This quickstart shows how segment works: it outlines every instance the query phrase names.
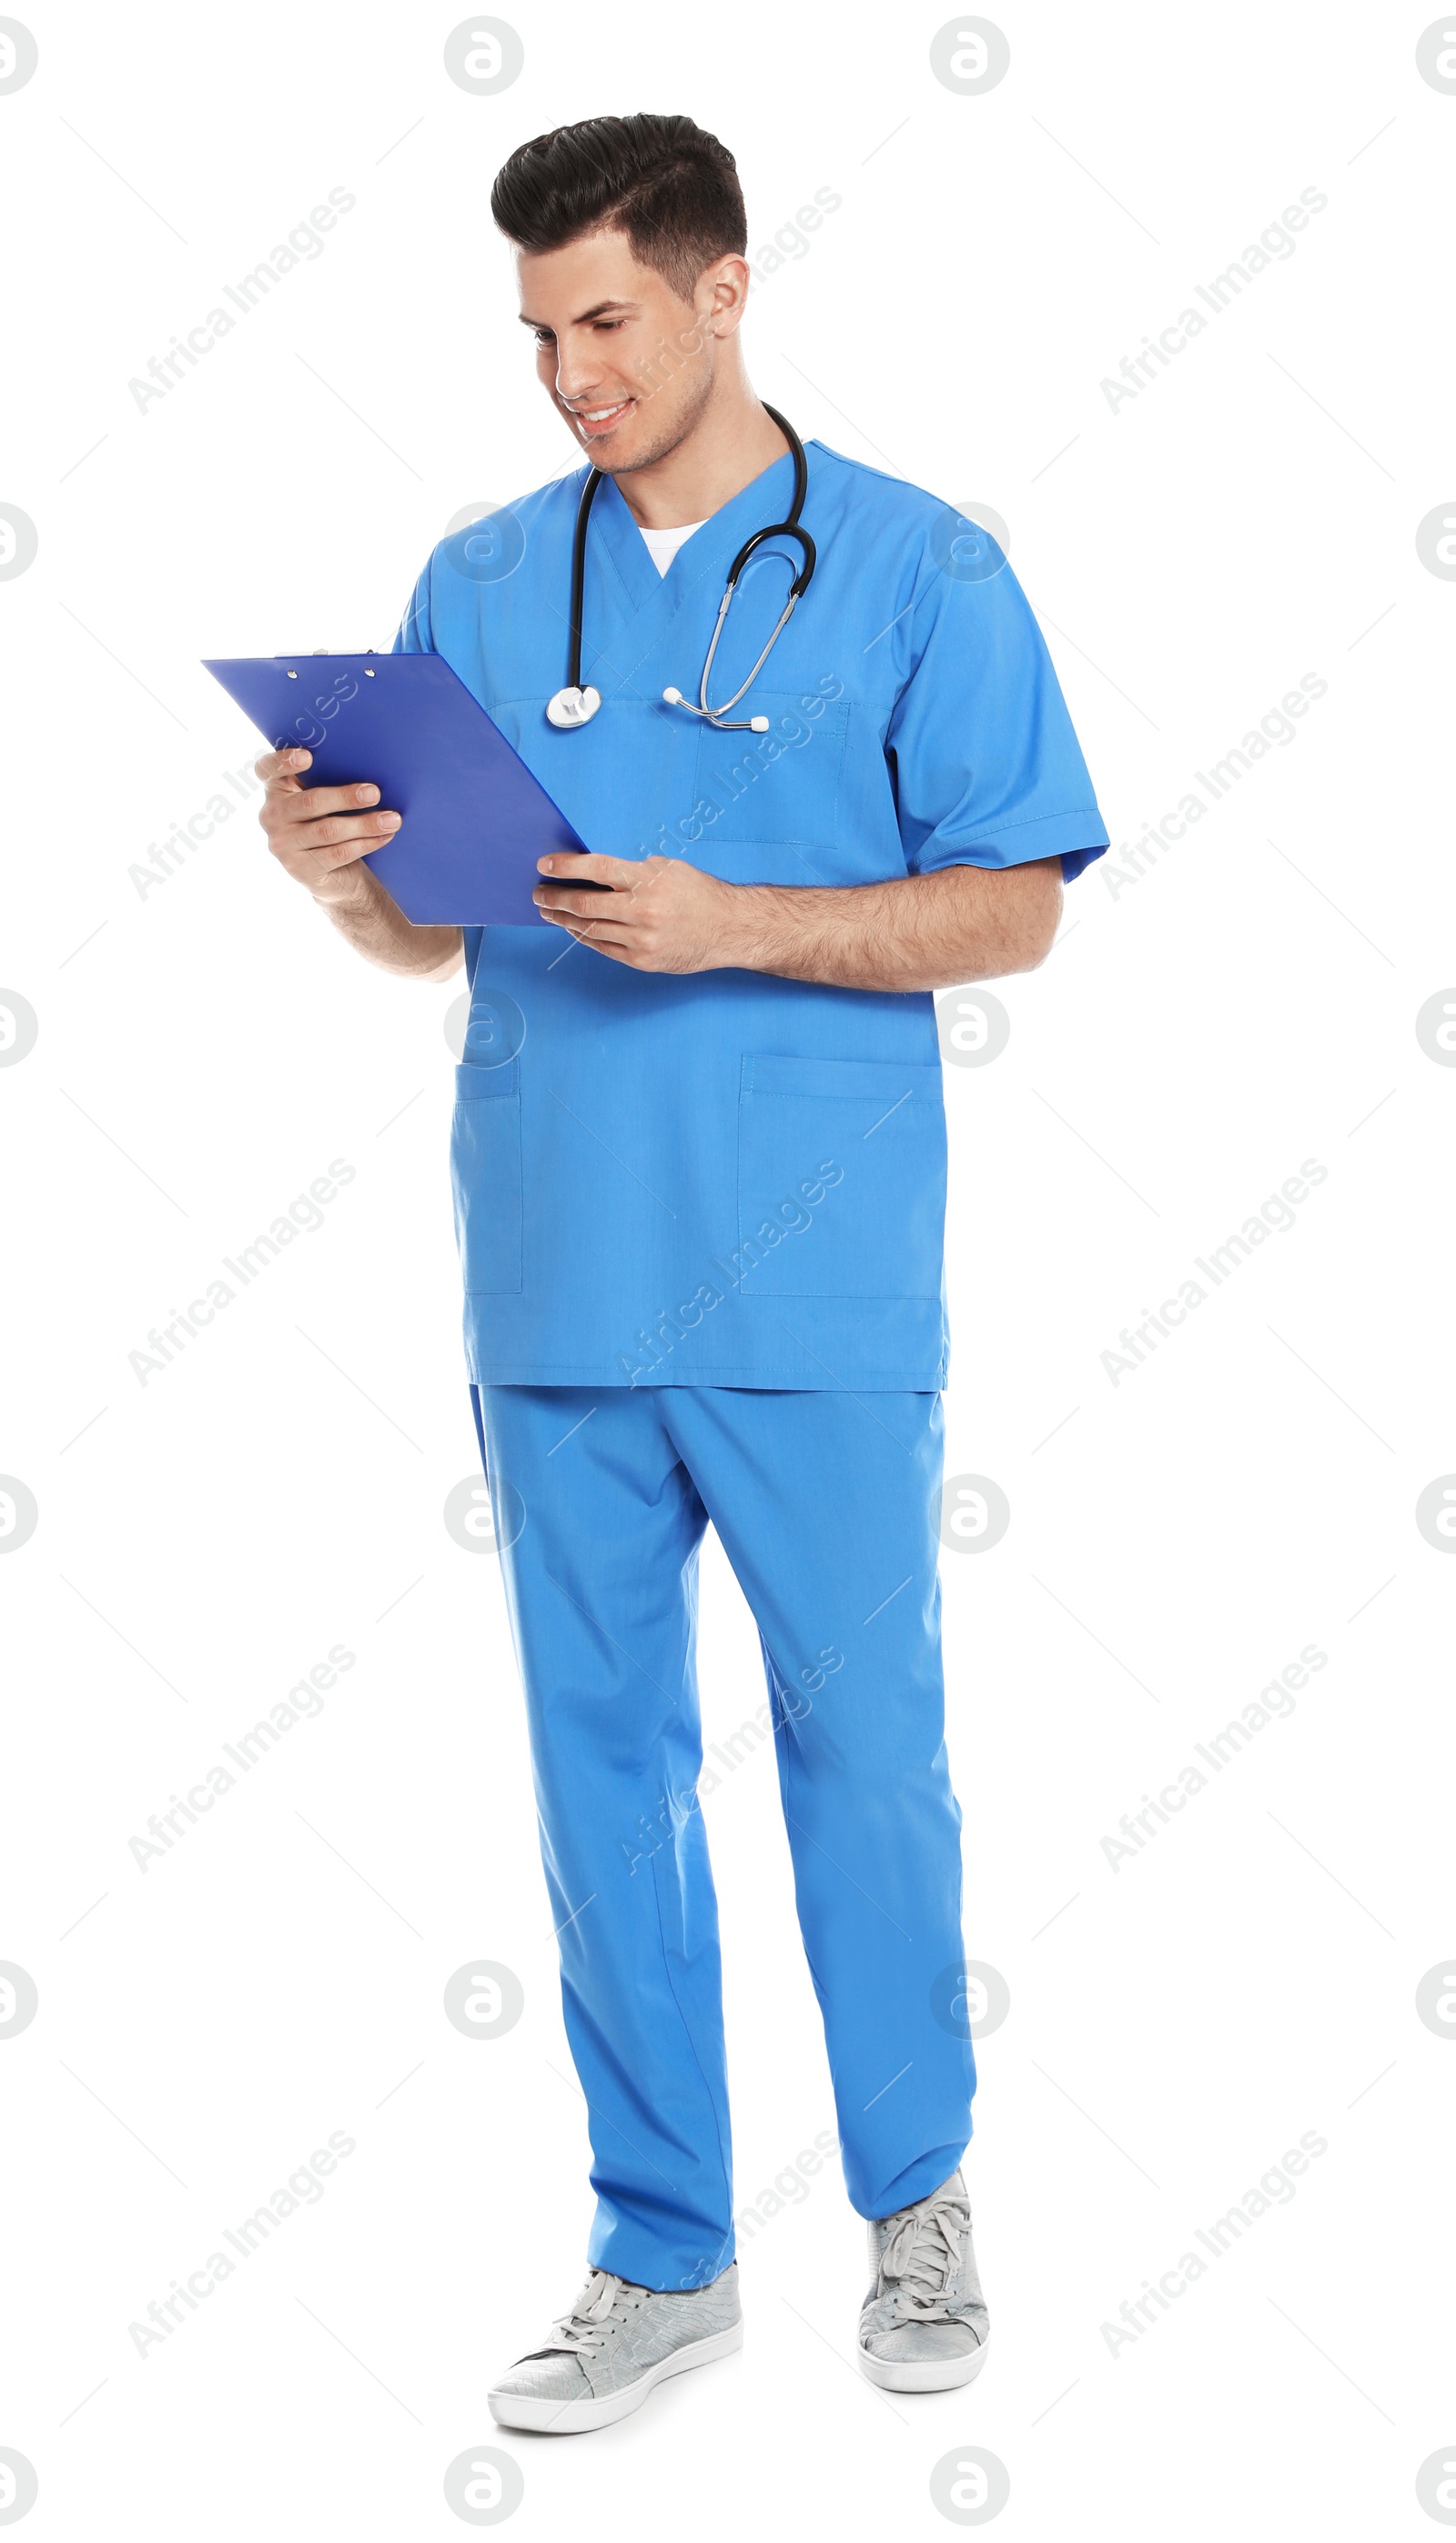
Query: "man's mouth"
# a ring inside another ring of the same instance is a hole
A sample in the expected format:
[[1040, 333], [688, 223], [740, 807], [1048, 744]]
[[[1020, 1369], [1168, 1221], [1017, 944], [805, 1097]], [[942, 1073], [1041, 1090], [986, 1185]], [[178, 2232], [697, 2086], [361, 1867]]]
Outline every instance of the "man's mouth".
[[569, 410], [573, 424], [585, 438], [596, 437], [613, 429], [635, 402], [631, 398], [614, 404], [590, 410]]

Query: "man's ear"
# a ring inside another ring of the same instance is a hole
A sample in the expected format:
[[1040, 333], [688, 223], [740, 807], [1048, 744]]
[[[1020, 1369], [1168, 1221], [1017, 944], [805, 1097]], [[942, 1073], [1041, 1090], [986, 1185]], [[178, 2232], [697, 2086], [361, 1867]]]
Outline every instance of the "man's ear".
[[699, 276], [696, 296], [701, 314], [697, 322], [701, 332], [709, 332], [722, 339], [735, 333], [744, 313], [751, 274], [746, 259], [734, 253], [719, 260]]

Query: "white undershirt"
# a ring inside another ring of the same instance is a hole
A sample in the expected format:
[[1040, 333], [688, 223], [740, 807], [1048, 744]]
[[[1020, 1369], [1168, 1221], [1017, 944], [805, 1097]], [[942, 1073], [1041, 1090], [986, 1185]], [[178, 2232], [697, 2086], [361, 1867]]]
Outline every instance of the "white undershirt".
[[660, 529], [649, 529], [640, 525], [642, 535], [651, 558], [660, 576], [665, 576], [678, 550], [704, 523], [700, 522]]

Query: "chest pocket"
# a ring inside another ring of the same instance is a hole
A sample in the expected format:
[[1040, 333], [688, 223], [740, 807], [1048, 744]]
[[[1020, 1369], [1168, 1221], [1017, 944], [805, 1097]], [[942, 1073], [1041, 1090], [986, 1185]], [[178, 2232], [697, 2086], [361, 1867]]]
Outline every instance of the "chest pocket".
[[[702, 821], [704, 840], [724, 844], [795, 844], [832, 850], [838, 842], [839, 802], [848, 725], [848, 705], [812, 689], [802, 693], [767, 690], [757, 682], [733, 712], [735, 717], [763, 714], [770, 718], [767, 733], [720, 732], [705, 724], [698, 737], [695, 817]], [[800, 880], [825, 880], [818, 874]]]

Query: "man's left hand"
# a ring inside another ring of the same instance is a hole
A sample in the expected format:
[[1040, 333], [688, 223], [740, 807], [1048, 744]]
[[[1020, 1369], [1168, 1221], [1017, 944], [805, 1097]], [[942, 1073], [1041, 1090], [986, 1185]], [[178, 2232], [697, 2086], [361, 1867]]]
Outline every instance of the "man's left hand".
[[[1058, 855], [1001, 870], [964, 865], [852, 886], [728, 884], [681, 859], [656, 855], [640, 861], [595, 854], [540, 858], [535, 899], [543, 917], [607, 958], [645, 971], [685, 974], [729, 966], [825, 986], [881, 992], [922, 992], [1033, 968], [1045, 957], [1054, 937], [1061, 906], [1061, 864]], [[604, 890], [582, 890], [582, 881], [606, 886]]]
[[[538, 872], [550, 880], [537, 886], [533, 895], [543, 917], [609, 959], [651, 972], [690, 973], [730, 964], [741, 959], [728, 949], [730, 914], [741, 890], [676, 858], [656, 856], [635, 861], [597, 854], [562, 855], [538, 859]], [[609, 891], [573, 890], [571, 883], [583, 881], [610, 886]]]

